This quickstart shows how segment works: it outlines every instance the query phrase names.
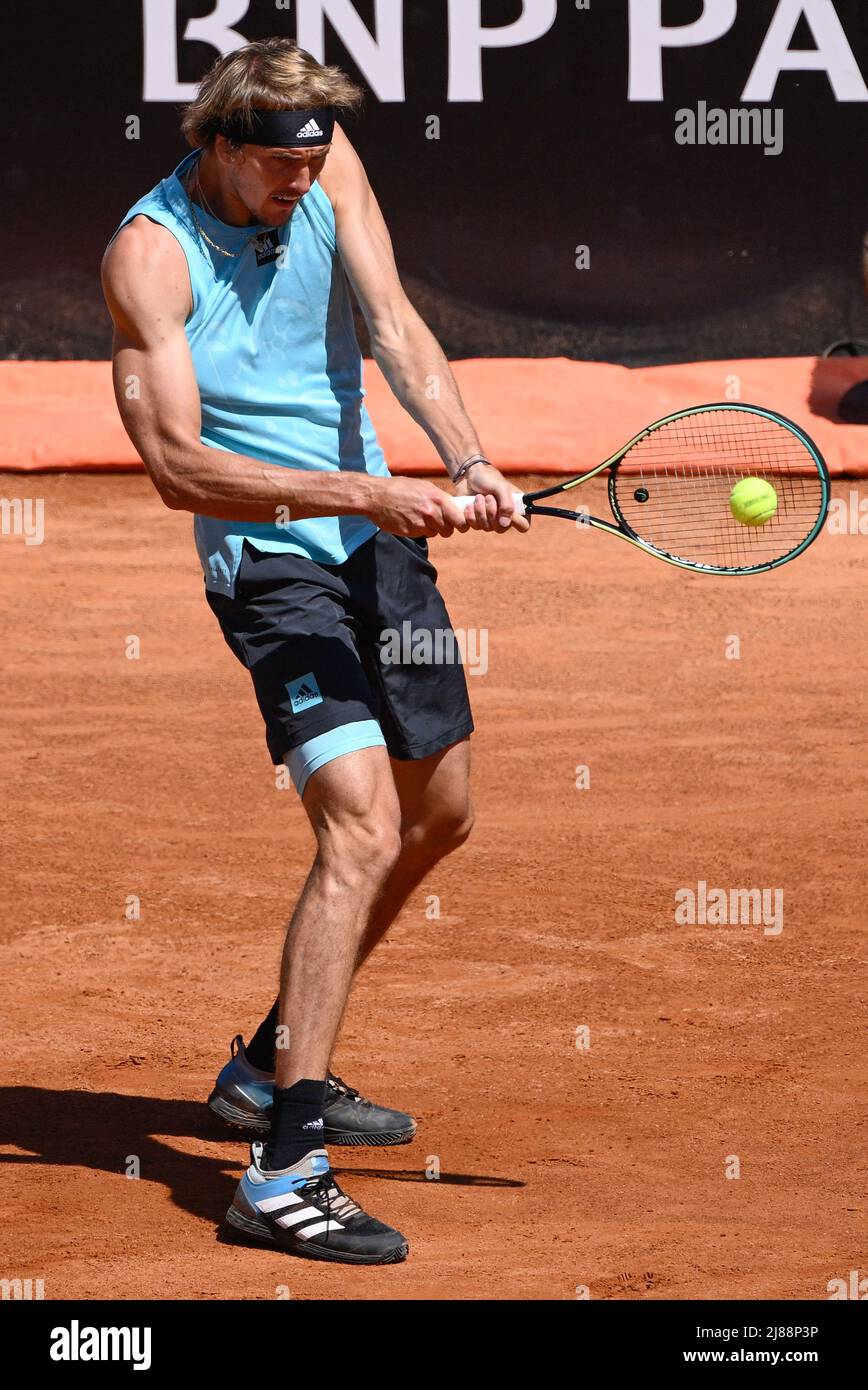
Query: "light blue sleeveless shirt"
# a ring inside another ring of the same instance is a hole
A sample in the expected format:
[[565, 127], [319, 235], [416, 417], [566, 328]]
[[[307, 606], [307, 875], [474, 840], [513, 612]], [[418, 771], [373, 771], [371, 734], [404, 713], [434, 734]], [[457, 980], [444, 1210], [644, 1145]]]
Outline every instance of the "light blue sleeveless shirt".
[[[279, 232], [259, 226], [232, 227], [196, 208], [196, 215], [210, 238], [238, 256], [227, 257], [207, 244], [194, 223], [189, 199], [181, 180], [201, 151], [196, 150], [127, 212], [118, 230], [140, 213], [171, 230], [187, 256], [194, 306], [185, 327], [201, 398], [201, 441], [209, 446], [289, 468], [390, 475], [363, 397], [361, 353], [355, 331], [346, 276], [337, 250], [334, 213], [330, 200], [317, 182], [296, 206], [292, 219]], [[193, 527], [207, 588], [232, 596], [245, 537], [261, 550], [304, 555], [321, 564], [341, 564], [378, 530], [367, 518], [354, 516], [308, 519], [283, 525], [224, 521], [197, 514]]]

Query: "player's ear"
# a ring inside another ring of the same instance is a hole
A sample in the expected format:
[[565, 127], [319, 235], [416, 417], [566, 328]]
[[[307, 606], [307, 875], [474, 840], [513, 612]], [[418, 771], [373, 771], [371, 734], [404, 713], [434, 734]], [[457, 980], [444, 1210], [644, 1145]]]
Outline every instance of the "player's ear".
[[219, 133], [215, 137], [211, 147], [220, 163], [225, 165], [235, 162], [240, 154], [243, 159], [243, 146], [234, 144], [225, 136]]

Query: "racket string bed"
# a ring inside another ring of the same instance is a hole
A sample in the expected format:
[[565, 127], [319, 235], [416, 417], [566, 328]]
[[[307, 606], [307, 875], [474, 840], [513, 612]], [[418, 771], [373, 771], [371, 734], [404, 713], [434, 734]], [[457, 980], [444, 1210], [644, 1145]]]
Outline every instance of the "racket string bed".
[[[812, 453], [798, 435], [776, 420], [745, 411], [717, 409], [670, 420], [639, 439], [614, 469], [609, 490], [616, 515], [637, 538], [661, 553], [689, 563], [736, 570], [771, 563], [795, 550], [816, 525], [825, 505], [825, 487]], [[730, 508], [730, 496], [735, 485], [747, 478], [758, 478], [775, 488], [777, 511], [761, 525], [751, 527], [735, 519]]]

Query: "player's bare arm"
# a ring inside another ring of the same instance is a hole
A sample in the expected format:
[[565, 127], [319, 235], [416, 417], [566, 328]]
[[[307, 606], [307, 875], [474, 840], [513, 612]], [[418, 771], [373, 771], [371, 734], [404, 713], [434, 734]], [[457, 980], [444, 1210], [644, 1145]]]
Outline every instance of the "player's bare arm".
[[[369, 331], [373, 356], [401, 405], [428, 434], [453, 480], [466, 462], [483, 453], [477, 433], [467, 413], [451, 368], [436, 338], [411, 303], [402, 286], [387, 225], [362, 164], [346, 134], [336, 124], [333, 142], [320, 180], [334, 207], [337, 241], [343, 263], [362, 310]], [[528, 529], [529, 522], [515, 510], [513, 488], [497, 469], [486, 463], [478, 463], [465, 472], [456, 486], [460, 494], [475, 493], [481, 498], [471, 513], [483, 530]], [[431, 383], [437, 382], [438, 391], [431, 393]]]
[[342, 514], [367, 516], [382, 529], [398, 535], [450, 536], [454, 530], [488, 529], [484, 519], [465, 517], [452, 499], [433, 483], [421, 480], [380, 478], [363, 473], [328, 473], [271, 466], [255, 459], [210, 448], [200, 440], [200, 399], [184, 325], [191, 311], [191, 291], [184, 254], [170, 231], [140, 216], [121, 231], [105, 254], [102, 271], [104, 293], [114, 322], [113, 375], [115, 394], [123, 423], [164, 503], [169, 507], [222, 519], [273, 522], [288, 513], [293, 520]]

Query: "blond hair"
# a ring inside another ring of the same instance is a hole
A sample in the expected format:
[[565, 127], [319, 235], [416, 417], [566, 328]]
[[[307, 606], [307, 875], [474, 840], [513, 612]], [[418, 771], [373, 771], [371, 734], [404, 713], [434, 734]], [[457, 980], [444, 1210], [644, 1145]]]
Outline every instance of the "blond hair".
[[180, 129], [190, 145], [197, 148], [211, 144], [227, 118], [240, 114], [244, 124], [252, 110], [303, 110], [329, 106], [344, 114], [356, 114], [364, 99], [364, 92], [337, 67], [323, 65], [289, 39], [272, 38], [253, 42], [217, 60], [201, 81], [196, 97], [184, 110]]

